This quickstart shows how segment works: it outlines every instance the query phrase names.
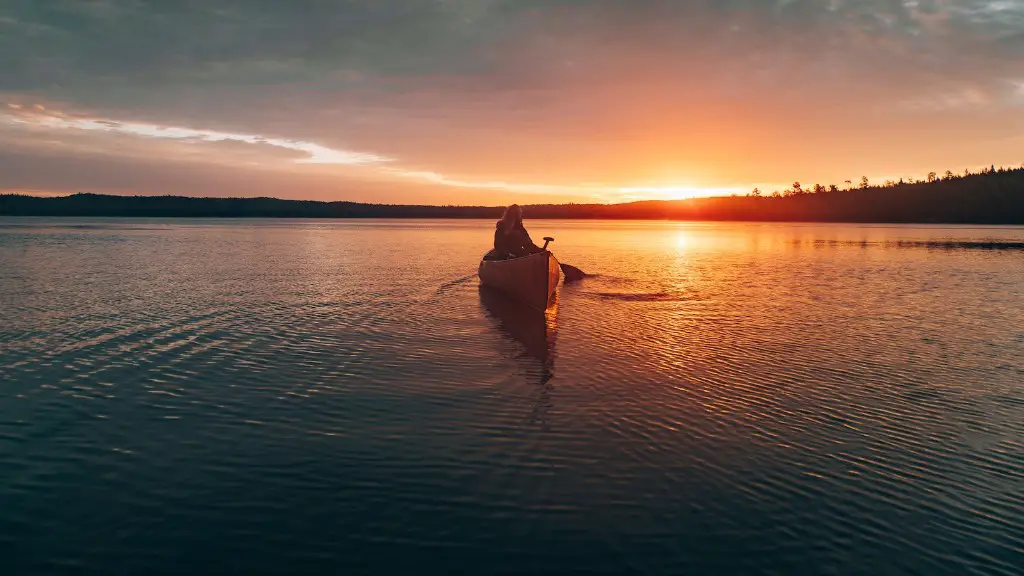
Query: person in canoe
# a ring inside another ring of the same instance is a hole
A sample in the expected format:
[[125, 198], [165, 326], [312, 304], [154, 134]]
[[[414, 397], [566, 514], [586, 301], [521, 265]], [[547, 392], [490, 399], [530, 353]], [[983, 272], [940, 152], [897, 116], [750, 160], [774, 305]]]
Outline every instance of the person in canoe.
[[496, 259], [516, 258], [545, 251], [538, 246], [533, 242], [523, 224], [522, 208], [514, 203], [506, 209], [502, 217], [496, 224], [493, 255]]

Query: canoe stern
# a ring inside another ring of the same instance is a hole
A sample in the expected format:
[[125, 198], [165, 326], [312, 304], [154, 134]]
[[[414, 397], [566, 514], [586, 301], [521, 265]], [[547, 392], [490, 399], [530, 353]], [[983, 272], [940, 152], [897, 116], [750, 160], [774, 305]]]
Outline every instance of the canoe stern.
[[551, 302], [561, 276], [560, 266], [554, 255], [546, 252], [509, 260], [481, 260], [478, 272], [481, 284], [494, 288], [534, 308], [545, 310]]

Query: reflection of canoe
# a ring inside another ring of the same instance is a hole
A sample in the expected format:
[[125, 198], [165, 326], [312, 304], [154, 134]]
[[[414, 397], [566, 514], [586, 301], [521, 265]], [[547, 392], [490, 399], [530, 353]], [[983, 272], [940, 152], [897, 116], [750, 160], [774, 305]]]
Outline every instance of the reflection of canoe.
[[561, 276], [560, 265], [552, 253], [546, 251], [537, 254], [508, 260], [481, 260], [478, 272], [481, 284], [494, 288], [531, 307], [541, 310], [547, 309]]
[[546, 422], [546, 414], [550, 406], [549, 383], [554, 376], [555, 344], [557, 329], [557, 302], [545, 311], [532, 309], [498, 291], [487, 286], [480, 286], [479, 291], [481, 303], [487, 315], [495, 321], [499, 332], [522, 345], [524, 350], [511, 353], [508, 358], [523, 363], [528, 379], [536, 378], [540, 387], [539, 396], [534, 404], [530, 418], [531, 422]]
[[[553, 325], [549, 327], [549, 320], [544, 312], [527, 308], [517, 301], [511, 299], [503, 293], [482, 285], [479, 290], [481, 303], [488, 314], [498, 322], [498, 327], [503, 333], [524, 346], [527, 354], [545, 364], [550, 360], [553, 342]], [[554, 314], [554, 307], [548, 312]]]

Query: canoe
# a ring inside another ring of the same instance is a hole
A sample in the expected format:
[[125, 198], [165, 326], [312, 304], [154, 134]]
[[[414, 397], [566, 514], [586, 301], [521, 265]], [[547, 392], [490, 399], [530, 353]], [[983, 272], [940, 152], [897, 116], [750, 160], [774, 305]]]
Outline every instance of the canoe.
[[515, 259], [499, 260], [488, 260], [486, 256], [481, 262], [478, 271], [481, 284], [496, 289], [521, 302], [535, 309], [544, 310], [548, 307], [561, 277], [560, 265], [554, 255], [547, 251]]

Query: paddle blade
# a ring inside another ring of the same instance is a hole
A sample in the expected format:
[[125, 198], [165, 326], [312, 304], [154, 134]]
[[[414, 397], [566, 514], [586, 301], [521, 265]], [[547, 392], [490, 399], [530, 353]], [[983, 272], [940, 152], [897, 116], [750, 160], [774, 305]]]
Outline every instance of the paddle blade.
[[564, 276], [564, 281], [567, 283], [575, 282], [581, 280], [588, 275], [581, 270], [573, 266], [561, 263], [560, 266]]

